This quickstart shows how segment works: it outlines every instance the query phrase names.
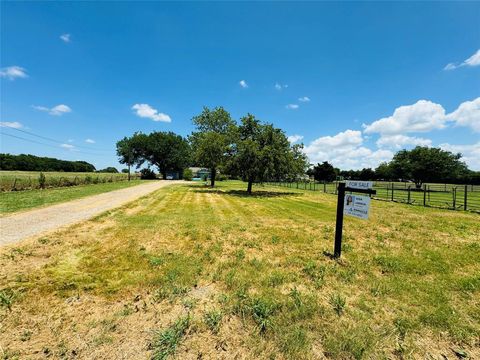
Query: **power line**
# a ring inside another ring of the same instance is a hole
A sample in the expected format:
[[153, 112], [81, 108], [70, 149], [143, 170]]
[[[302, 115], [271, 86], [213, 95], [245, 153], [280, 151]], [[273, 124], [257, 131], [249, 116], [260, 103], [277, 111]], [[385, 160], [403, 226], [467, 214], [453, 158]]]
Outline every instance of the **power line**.
[[[2, 132], [0, 132], [1, 135], [3, 135], [19, 139], [33, 143], [39, 144], [41, 145], [48, 146], [54, 148], [58, 150], [59, 148], [58, 146], [50, 145], [52, 144], [47, 144], [30, 139], [25, 138]], [[97, 153], [87, 152], [76, 150], [71, 150], [75, 152], [75, 153], [79, 153], [86, 154], [100, 156], [110, 156], [106, 154], [101, 154]]]
[[[18, 131], [23, 133], [50, 141], [62, 144], [65, 143], [65, 142], [40, 135], [10, 126], [3, 124], [2, 127], [4, 127]], [[99, 151], [112, 151], [112, 149], [98, 149], [91, 147], [79, 145], [75, 145], [75, 147], [83, 148], [88, 150]]]

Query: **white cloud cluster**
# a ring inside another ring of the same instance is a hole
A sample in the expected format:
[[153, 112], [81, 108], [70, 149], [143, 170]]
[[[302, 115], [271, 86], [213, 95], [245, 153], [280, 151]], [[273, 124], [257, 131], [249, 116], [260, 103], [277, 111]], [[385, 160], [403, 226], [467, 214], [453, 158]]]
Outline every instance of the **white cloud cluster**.
[[12, 66], [8, 67], [5, 67], [1, 69], [0, 70], [0, 77], [10, 79], [8, 80], [13, 80], [17, 78], [27, 78], [28, 76], [25, 69], [21, 67], [17, 66]]
[[167, 122], [171, 122], [171, 120], [170, 116], [164, 113], [159, 112], [154, 108], [147, 104], [136, 104], [132, 106], [132, 110], [135, 110], [135, 114], [140, 117], [144, 118], [148, 118], [154, 121]]
[[311, 101], [309, 97], [305, 96], [298, 98], [298, 101], [303, 102], [309, 102]]
[[35, 106], [33, 105], [32, 107], [37, 110], [47, 112], [51, 115], [58, 116], [60, 116], [64, 114], [72, 112], [72, 109], [68, 106], [64, 104], [60, 104], [50, 108], [42, 106]]
[[480, 65], [480, 49], [479, 49], [470, 57], [461, 63], [451, 63], [447, 64], [444, 68], [444, 70], [453, 70], [461, 67], [466, 66], [472, 67]]
[[295, 110], [299, 108], [299, 105], [297, 104], [289, 104], [285, 106], [287, 108], [285, 109]]
[[398, 149], [402, 148], [408, 145], [418, 146], [431, 146], [433, 142], [429, 139], [418, 137], [412, 137], [399, 134], [394, 135], [386, 135], [382, 136], [378, 139], [376, 143], [378, 147], [386, 147]]
[[62, 34], [60, 37], [60, 39], [66, 43], [72, 42], [71, 41], [71, 34], [67, 33], [66, 34]]
[[20, 122], [16, 122], [0, 121], [0, 127], [4, 127], [18, 129], [22, 128], [23, 126]]
[[239, 84], [242, 88], [248, 88], [248, 85], [246, 81], [245, 80], [241, 80], [240, 79]]
[[378, 133], [382, 135], [390, 135], [417, 132], [427, 132], [436, 129], [443, 129], [447, 120], [445, 116], [445, 110], [441, 105], [425, 100], [418, 100], [414, 105], [401, 106], [397, 108], [391, 116], [377, 120], [368, 125], [363, 125], [365, 134]]
[[90, 144], [94, 144], [96, 142], [92, 139], [88, 138], [84, 140], [86, 141], [85, 142]]
[[447, 120], [455, 121], [458, 126], [464, 126], [472, 128], [476, 132], [480, 132], [480, 97], [479, 97], [471, 101], [466, 101], [459, 105], [459, 107], [453, 112], [447, 115]]
[[300, 135], [294, 134], [296, 135], [292, 135], [288, 136], [288, 141], [292, 144], [297, 142], [303, 139], [303, 137], [304, 136]]
[[355, 130], [347, 130], [332, 136], [326, 136], [318, 138], [305, 147], [305, 151], [310, 161], [314, 163], [328, 161], [337, 167], [344, 169], [360, 169], [366, 167], [376, 167], [381, 161], [388, 161], [394, 156], [390, 150], [380, 149], [373, 151], [363, 145], [363, 139], [361, 131]]
[[447, 143], [440, 144], [439, 147], [445, 150], [450, 151], [454, 153], [462, 153], [462, 160], [468, 165], [470, 169], [476, 170], [480, 170], [480, 141], [476, 143], [471, 145], [454, 145]]
[[63, 143], [65, 144], [62, 144], [59, 146], [67, 150], [71, 150], [75, 149], [75, 146], [74, 145]]
[[281, 84], [277, 82], [277, 84], [276, 82], [274, 86], [275, 88], [275, 89], [280, 91], [289, 87], [288, 86], [287, 84]]

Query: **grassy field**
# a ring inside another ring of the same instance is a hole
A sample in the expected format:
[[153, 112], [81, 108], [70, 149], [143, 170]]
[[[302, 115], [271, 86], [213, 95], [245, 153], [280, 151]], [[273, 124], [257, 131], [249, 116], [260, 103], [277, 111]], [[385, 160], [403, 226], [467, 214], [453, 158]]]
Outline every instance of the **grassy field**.
[[[393, 196], [391, 187], [393, 183], [381, 182], [374, 182], [373, 188], [378, 192], [374, 197], [382, 200], [393, 201], [423, 206], [425, 201], [426, 206], [459, 210], [465, 210], [465, 185], [445, 184], [424, 184], [427, 188], [425, 199], [423, 189], [416, 190], [414, 185], [405, 183], [394, 183]], [[467, 210], [472, 211], [480, 212], [480, 187], [477, 185], [467, 185]], [[313, 191], [324, 191], [330, 193], [335, 193], [337, 185], [336, 183], [317, 183], [314, 185], [312, 183], [298, 182], [298, 189]], [[288, 188], [297, 188], [297, 183], [277, 183], [277, 185]], [[408, 186], [412, 187], [410, 192]]]
[[82, 185], [70, 187], [31, 190], [11, 192], [0, 192], [0, 216], [14, 212], [21, 211], [72, 200], [88, 196], [128, 187], [140, 184], [142, 180], [133, 180], [129, 182], [125, 181], [108, 183], [103, 183], [87, 185]]
[[[59, 187], [86, 184], [92, 184], [109, 182], [122, 181], [127, 179], [128, 175], [121, 173], [89, 173], [83, 172], [79, 173], [73, 172], [42, 172], [45, 176], [45, 187]], [[29, 189], [35, 189], [40, 187], [39, 180], [40, 172], [32, 171], [0, 171], [0, 191], [24, 190]]]
[[163, 359], [175, 357], [186, 359], [385, 359], [403, 358], [441, 359], [461, 357], [480, 358], [480, 246], [479, 215], [403, 205], [389, 202], [373, 202], [371, 220], [345, 219], [343, 256], [340, 261], [331, 260], [327, 253], [333, 250], [336, 197], [328, 194], [275, 187], [255, 187], [255, 196], [245, 196], [245, 183], [221, 182], [216, 190], [187, 184], [162, 189], [127, 206], [67, 230], [0, 249], [0, 343], [4, 358], [38, 358], [42, 357], [88, 359]]

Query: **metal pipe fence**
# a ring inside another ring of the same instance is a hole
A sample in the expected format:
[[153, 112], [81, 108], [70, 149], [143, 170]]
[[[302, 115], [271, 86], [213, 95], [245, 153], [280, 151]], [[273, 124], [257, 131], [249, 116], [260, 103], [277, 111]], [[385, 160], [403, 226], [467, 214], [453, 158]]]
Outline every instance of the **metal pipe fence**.
[[[381, 182], [374, 182], [373, 187], [377, 192], [373, 199], [396, 202], [405, 204], [448, 209], [453, 210], [458, 210], [480, 212], [480, 185], [440, 184], [425, 184], [420, 187], [416, 187], [415, 184], [409, 183]], [[337, 194], [338, 182], [298, 181], [293, 182], [281, 181], [265, 182], [269, 185], [312, 191], [318, 191], [331, 194]]]

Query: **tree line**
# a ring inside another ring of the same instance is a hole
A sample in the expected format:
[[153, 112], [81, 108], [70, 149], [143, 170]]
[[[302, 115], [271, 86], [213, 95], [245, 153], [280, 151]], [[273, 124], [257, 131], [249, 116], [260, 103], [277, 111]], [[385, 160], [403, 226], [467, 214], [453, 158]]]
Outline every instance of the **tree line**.
[[247, 192], [251, 193], [253, 183], [274, 179], [294, 179], [305, 174], [308, 167], [308, 160], [302, 149], [304, 145], [291, 145], [284, 131], [268, 123], [263, 123], [252, 114], [248, 114], [236, 122], [222, 106], [211, 109], [204, 107], [202, 112], [192, 119], [195, 130], [186, 138], [171, 132], [153, 132], [149, 134], [138, 132], [117, 142], [117, 153], [120, 163], [126, 164], [129, 168], [133, 166], [139, 167], [145, 163], [152, 166], [156, 166], [165, 179], [167, 172], [174, 171], [182, 172], [188, 166], [199, 166], [209, 168], [211, 172], [210, 185], [214, 187], [218, 171], [240, 178], [247, 182]]
[[85, 161], [69, 161], [46, 157], [40, 157], [28, 154], [13, 155], [2, 153], [0, 156], [0, 170], [9, 170], [32, 171], [46, 171], [81, 172], [91, 172], [95, 171], [95, 166]]
[[480, 172], [469, 170], [465, 163], [461, 159], [462, 155], [458, 153], [456, 154], [439, 148], [418, 146], [413, 149], [398, 151], [390, 162], [383, 162], [376, 169], [368, 168], [364, 168], [360, 170], [340, 170], [327, 162], [319, 163], [308, 170], [307, 174], [314, 177], [318, 181], [325, 181], [329, 182], [338, 179], [373, 180], [392, 181], [413, 181], [418, 189], [425, 183], [429, 182], [434, 183], [479, 184], [480, 184]]

